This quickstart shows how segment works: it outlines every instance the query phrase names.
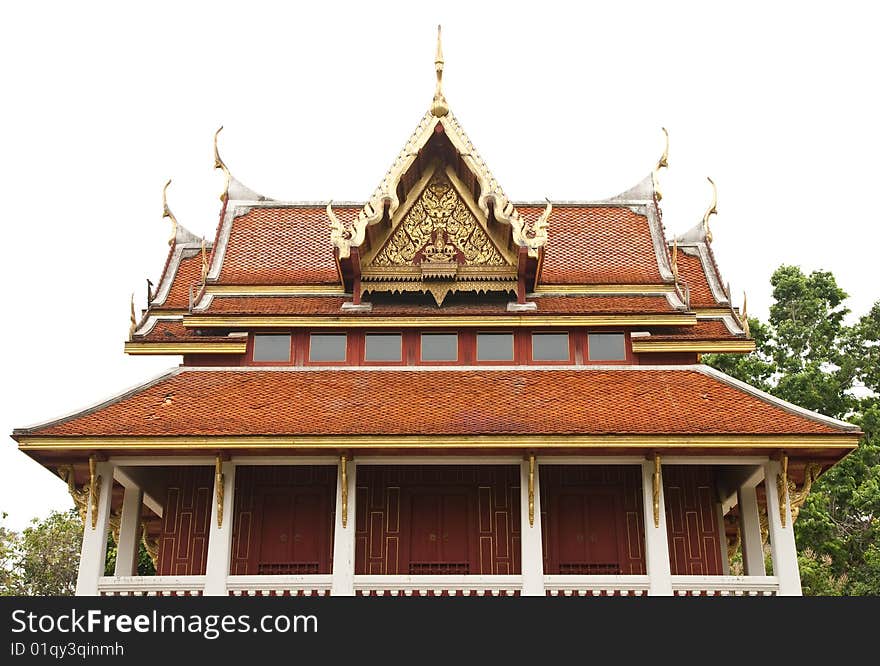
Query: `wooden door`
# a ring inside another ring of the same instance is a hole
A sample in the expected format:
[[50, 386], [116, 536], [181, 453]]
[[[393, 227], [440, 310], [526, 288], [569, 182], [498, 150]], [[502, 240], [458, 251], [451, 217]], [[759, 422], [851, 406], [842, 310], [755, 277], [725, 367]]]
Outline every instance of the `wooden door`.
[[578, 488], [558, 488], [551, 497], [550, 509], [554, 542], [551, 554], [551, 567], [560, 574], [599, 575], [620, 573], [620, 510], [617, 493], [609, 489]]
[[257, 535], [255, 571], [259, 574], [310, 574], [327, 570], [329, 561], [328, 538], [331, 528], [325, 488], [301, 485], [301, 487], [266, 487], [258, 489], [256, 500], [259, 522]]
[[407, 491], [409, 514], [409, 574], [469, 574], [475, 544], [472, 535], [473, 492], [465, 488], [412, 488]]

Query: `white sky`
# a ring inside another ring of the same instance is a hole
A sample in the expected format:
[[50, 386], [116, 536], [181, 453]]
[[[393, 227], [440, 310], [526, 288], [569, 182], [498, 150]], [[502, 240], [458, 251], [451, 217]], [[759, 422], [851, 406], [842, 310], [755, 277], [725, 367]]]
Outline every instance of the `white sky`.
[[[769, 276], [781, 262], [831, 270], [851, 297], [852, 310], [863, 314], [880, 295], [875, 275], [880, 222], [875, 201], [880, 141], [878, 126], [876, 11], [867, 3], [665, 3], [659, 2], [531, 3], [302, 3], [102, 3], [77, 1], [2, 3], [0, 50], [0, 181], [5, 219], [0, 267], [4, 316], [0, 342], [7, 354], [0, 406], [0, 434], [91, 404], [179, 362], [175, 359], [128, 358], [122, 353], [131, 291], [142, 308], [147, 276], [157, 282], [167, 250], [169, 223], [161, 220], [161, 186], [171, 176], [170, 205], [183, 225], [212, 238], [218, 220], [222, 175], [212, 170], [212, 134], [222, 123], [221, 154], [239, 181], [268, 196], [289, 200], [364, 199], [369, 196], [426, 109], [433, 95], [435, 25], [444, 24], [445, 92], [450, 105], [511, 199], [597, 199], [623, 192], [649, 172], [662, 150], [661, 125], [671, 132], [670, 169], [662, 174], [666, 232], [679, 234], [700, 220], [710, 197], [706, 174], [719, 184], [719, 212], [712, 225], [720, 268], [736, 294], [748, 291], [750, 313], [765, 317], [770, 300]], [[6, 524], [16, 529], [53, 508], [71, 506], [64, 485], [5, 439], [0, 445], [0, 510], [10, 513]]]

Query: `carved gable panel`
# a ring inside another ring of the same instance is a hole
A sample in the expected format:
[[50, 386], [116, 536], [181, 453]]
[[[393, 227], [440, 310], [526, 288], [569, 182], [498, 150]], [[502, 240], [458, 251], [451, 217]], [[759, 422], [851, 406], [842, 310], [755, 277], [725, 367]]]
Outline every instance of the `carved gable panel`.
[[[472, 266], [501, 267], [509, 265], [446, 175], [439, 172], [434, 175], [390, 237], [372, 261], [371, 267], [383, 268], [401, 266], [421, 266], [424, 277], [444, 277], [455, 274], [456, 266]], [[449, 268], [446, 272], [441, 268], [445, 265]]]

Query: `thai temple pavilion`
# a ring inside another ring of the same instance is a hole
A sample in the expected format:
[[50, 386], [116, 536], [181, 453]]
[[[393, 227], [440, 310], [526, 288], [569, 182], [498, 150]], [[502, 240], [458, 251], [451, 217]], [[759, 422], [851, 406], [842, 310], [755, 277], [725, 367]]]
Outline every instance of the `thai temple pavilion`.
[[[215, 147], [215, 165], [227, 178], [216, 235], [205, 242], [179, 224], [165, 203], [174, 230], [161, 276], [139, 318], [132, 301], [128, 354], [182, 357], [182, 364], [156, 378], [77, 413], [12, 433], [21, 450], [65, 480], [83, 518], [84, 536], [76, 593], [82, 595], [799, 595], [801, 591], [793, 524], [814, 480], [858, 445], [859, 428], [781, 401], [701, 363], [703, 353], [748, 353], [754, 349], [745, 313], [734, 305], [714, 259], [709, 222], [715, 206], [674, 233], [663, 227], [658, 182], [667, 154], [637, 185], [606, 201], [515, 202], [508, 198], [450, 110], [442, 91], [443, 59], [438, 38], [435, 92], [431, 106], [366, 203], [281, 203], [260, 195], [234, 180]], [[156, 565], [156, 576], [137, 576], [138, 544], [143, 543]], [[104, 576], [108, 534], [119, 544], [114, 576]]]

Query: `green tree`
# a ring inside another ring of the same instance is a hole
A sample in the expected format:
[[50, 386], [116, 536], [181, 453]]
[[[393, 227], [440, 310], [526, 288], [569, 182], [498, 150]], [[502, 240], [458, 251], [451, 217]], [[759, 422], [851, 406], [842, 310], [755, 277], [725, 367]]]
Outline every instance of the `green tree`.
[[801, 511], [795, 527], [805, 594], [880, 594], [880, 398], [880, 302], [854, 324], [847, 325], [846, 295], [830, 272], [818, 271], [806, 275], [796, 266], [782, 266], [772, 275], [773, 299], [768, 323], [749, 319], [757, 350], [746, 356], [716, 355], [703, 357], [708, 364], [790, 402], [836, 418], [844, 418], [860, 425], [866, 433], [858, 448], [820, 478]]
[[0, 594], [9, 595], [44, 596], [65, 596], [74, 594], [81, 544], [82, 524], [76, 510], [65, 512], [54, 511], [42, 521], [36, 519], [19, 534], [0, 527], [0, 568]]

